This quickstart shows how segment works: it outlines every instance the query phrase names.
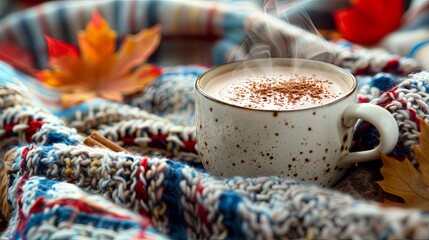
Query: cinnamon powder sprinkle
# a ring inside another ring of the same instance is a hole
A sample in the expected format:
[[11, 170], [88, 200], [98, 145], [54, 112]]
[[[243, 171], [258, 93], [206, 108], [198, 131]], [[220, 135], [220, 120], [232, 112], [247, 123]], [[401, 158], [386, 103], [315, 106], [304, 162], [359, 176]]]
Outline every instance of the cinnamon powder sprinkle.
[[332, 90], [333, 81], [327, 80], [319, 79], [314, 76], [303, 76], [295, 74], [288, 78], [280, 76], [270, 77], [263, 76], [256, 79], [248, 79], [234, 84], [227, 90], [226, 95], [227, 100], [233, 104], [249, 108], [268, 109], [278, 110], [285, 109], [299, 108], [305, 105], [321, 105], [324, 101], [338, 97], [338, 92]]

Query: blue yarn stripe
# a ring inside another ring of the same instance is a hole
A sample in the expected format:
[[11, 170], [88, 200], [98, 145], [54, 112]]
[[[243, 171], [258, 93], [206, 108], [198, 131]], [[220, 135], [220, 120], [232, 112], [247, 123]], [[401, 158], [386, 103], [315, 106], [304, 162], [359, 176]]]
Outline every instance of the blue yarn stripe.
[[[159, 23], [159, 19], [157, 14], [158, 10], [157, 10], [159, 6], [162, 1], [158, 2], [159, 1], [150, 1], [150, 2], [148, 5], [146, 15], [147, 17], [148, 27], [151, 27]], [[157, 48], [153, 54], [148, 58], [148, 62], [150, 63], [154, 63], [158, 62], [159, 54], [159, 49], [161, 48]]]
[[375, 87], [379, 89], [379, 90], [383, 92], [389, 90], [398, 84], [403, 80], [401, 79], [400, 79], [394, 75], [389, 73], [378, 73], [372, 78], [369, 84], [371, 87]]
[[59, 132], [48, 132], [47, 137], [47, 141], [45, 145], [52, 145], [58, 143], [63, 143], [69, 145], [76, 145], [80, 143], [75, 140], [71, 139], [68, 135], [65, 135]]
[[[53, 148], [52, 146], [47, 146], [45, 147], [44, 147], [42, 152], [40, 152], [40, 158], [39, 156], [36, 160], [37, 170], [37, 175], [42, 176], [44, 176], [49, 169], [49, 162], [45, 161], [45, 159]], [[45, 162], [42, 162], [42, 158], [43, 160]]]
[[67, 13], [66, 8], [58, 8], [57, 14], [58, 18], [58, 22], [60, 26], [60, 30], [62, 34], [63, 39], [62, 40], [69, 42], [72, 40], [71, 36], [69, 32], [69, 28], [67, 22], [66, 15]]
[[147, 18], [148, 26], [152, 26], [158, 23], [159, 22], [157, 14], [157, 10], [159, 5], [159, 2], [157, 1], [150, 1], [148, 5], [146, 14]]
[[117, 31], [119, 31], [120, 27], [120, 15], [122, 3], [121, 5], [119, 1], [117, 1], [113, 3], [113, 15], [114, 29]]
[[246, 238], [243, 232], [242, 226], [244, 221], [238, 213], [238, 205], [243, 201], [241, 196], [231, 190], [221, 194], [220, 198], [219, 207], [219, 212], [224, 216], [223, 222], [224, 226], [228, 229], [228, 235], [227, 239], [244, 239]]
[[[55, 184], [58, 184], [58, 182], [59, 181], [46, 179], [39, 182], [35, 195], [35, 198], [43, 197], [46, 198], [52, 198], [52, 195], [47, 193], [49, 192], [48, 191], [52, 189]], [[27, 181], [28, 184], [30, 181]], [[31, 181], [32, 184], [34, 182], [32, 181]]]
[[35, 214], [31, 215], [24, 231], [25, 237], [32, 237], [27, 235], [30, 229], [36, 226], [39, 226], [43, 224], [43, 222], [54, 217], [56, 218], [56, 224], [68, 222], [73, 219], [73, 223], [78, 224], [91, 225], [96, 228], [101, 228], [114, 230], [135, 228], [136, 229], [140, 229], [140, 225], [137, 222], [124, 219], [118, 220], [119, 219], [101, 217], [94, 214], [89, 214], [80, 212], [76, 212], [74, 208], [70, 206], [65, 206], [63, 207], [59, 207], [54, 210], [45, 211]]
[[170, 233], [171, 233], [170, 237], [174, 239], [187, 239], [186, 229], [183, 224], [176, 224], [179, 223], [186, 223], [183, 214], [184, 210], [179, 199], [183, 196], [180, 186], [180, 182], [184, 179], [182, 172], [184, 165], [170, 160], [167, 160], [168, 165], [165, 170], [165, 174], [163, 182], [163, 186], [164, 188], [162, 197], [162, 201], [165, 202], [169, 209], [166, 215], [168, 216], [169, 222]]
[[429, 44], [429, 40], [423, 40], [425, 41], [421, 41], [413, 45], [409, 52], [409, 54], [408, 54], [410, 58], [416, 57], [415, 56], [416, 54], [420, 49]]
[[28, 21], [31, 20], [35, 21], [36, 20], [26, 18], [28, 19], [23, 20], [20, 25], [21, 28], [24, 36], [23, 37], [28, 40], [26, 40], [28, 50], [31, 52], [31, 55], [36, 62], [37, 67], [38, 66], [42, 66], [40, 65], [43, 63], [37, 62], [38, 58], [33, 56], [37, 56], [38, 55], [37, 51], [34, 37], [32, 33], [31, 32], [30, 27]]

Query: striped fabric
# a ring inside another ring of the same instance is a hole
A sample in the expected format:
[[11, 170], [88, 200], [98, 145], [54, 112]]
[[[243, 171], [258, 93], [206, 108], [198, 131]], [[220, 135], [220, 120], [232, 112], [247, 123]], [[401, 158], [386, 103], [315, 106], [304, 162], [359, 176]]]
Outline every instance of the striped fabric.
[[3, 0], [1, 1], [0, 2], [0, 18], [1, 18], [13, 12], [17, 11], [34, 6], [48, 1], [50, 0]]
[[[211, 65], [224, 63], [229, 60], [228, 53], [233, 53], [243, 42], [246, 36], [253, 33], [246, 22], [253, 21], [249, 16], [260, 12], [261, 1], [224, 1], [228, 4], [216, 1], [178, 1], [134, 0], [128, 1], [107, 0], [103, 1], [68, 1], [62, 2], [54, 1], [7, 16], [0, 21], [0, 41], [7, 41], [16, 42], [23, 48], [31, 51], [39, 68], [45, 66], [47, 58], [46, 44], [44, 39], [44, 35], [74, 43], [76, 42], [76, 33], [86, 25], [93, 10], [98, 9], [112, 27], [122, 36], [159, 23], [163, 26], [163, 41], [158, 51], [150, 60], [160, 65], [197, 64]], [[279, 18], [284, 20], [278, 25], [272, 27], [278, 34], [294, 38], [296, 47], [324, 45], [323, 40], [298, 30], [286, 21], [293, 22], [294, 15], [299, 14], [292, 9], [303, 9], [311, 13], [319, 9], [319, 13], [324, 16], [344, 5], [333, 5], [329, 8], [317, 8], [317, 1], [313, 4], [309, 1], [299, 1], [291, 10], [278, 12]], [[424, 2], [410, 9], [399, 32], [406, 31], [408, 37], [414, 32], [420, 36], [426, 30], [428, 5]], [[407, 56], [413, 44], [417, 44], [423, 39], [419, 37], [412, 41], [397, 41], [389, 40], [396, 34], [392, 32], [392, 36], [388, 36], [380, 44], [392, 53]], [[304, 47], [292, 57], [307, 57], [307, 51]], [[279, 1], [276, 6], [280, 9], [288, 1]], [[264, 21], [273, 22], [268, 16], [264, 16]], [[303, 43], [298, 42], [301, 37], [307, 38]], [[311, 21], [318, 22], [316, 18]], [[307, 24], [311, 24], [308, 19]]]
[[[67, 8], [63, 7], [65, 3], [55, 1], [25, 10], [20, 14], [7, 16], [0, 21], [0, 40], [18, 42], [20, 46], [31, 51], [39, 67], [43, 67], [47, 59], [44, 35], [48, 35], [69, 42], [76, 43], [76, 33], [85, 26], [89, 19], [93, 10], [97, 9], [103, 16], [112, 28], [116, 30], [120, 36], [130, 33], [135, 33], [140, 29], [150, 27], [159, 22], [162, 26], [164, 39], [158, 52], [151, 60], [162, 65], [166, 64], [170, 65], [192, 63], [197, 63], [211, 65], [212, 61], [210, 50], [210, 45], [219, 38], [226, 38], [238, 44], [243, 40], [242, 22], [245, 14], [257, 10], [257, 5], [250, 3], [245, 3], [225, 5], [212, 1], [158, 1], [154, 0], [142, 1], [127, 1], [108, 0], [104, 1], [67, 1]], [[189, 54], [189, 52], [198, 53], [202, 50], [200, 54]]]
[[[6, 234], [2, 235], [2, 239], [25, 239], [29, 238], [36, 239], [71, 239], [75, 238], [86, 239], [167, 239], [160, 234], [152, 227], [149, 219], [131, 212], [131, 211], [121, 208], [99, 195], [91, 195], [81, 189], [75, 185], [67, 183], [51, 180], [41, 177], [32, 177], [24, 176], [11, 187], [11, 191], [19, 192], [23, 192], [22, 198], [17, 198], [11, 199], [12, 204], [17, 207], [22, 214], [19, 220], [16, 214], [12, 220], [9, 229], [14, 229], [14, 231], [6, 231]], [[20, 221], [26, 221], [25, 225], [19, 224]], [[47, 222], [56, 222], [56, 224], [47, 224]]]

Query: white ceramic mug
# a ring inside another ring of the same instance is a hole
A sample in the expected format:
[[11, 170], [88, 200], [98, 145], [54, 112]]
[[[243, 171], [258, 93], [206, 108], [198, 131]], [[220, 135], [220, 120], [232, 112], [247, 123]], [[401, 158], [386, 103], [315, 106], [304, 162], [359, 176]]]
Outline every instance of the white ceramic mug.
[[[353, 75], [343, 69], [328, 63], [299, 59], [273, 58], [275, 59], [264, 59], [248, 60], [230, 63], [213, 68], [199, 77], [196, 82], [196, 133], [198, 148], [204, 167], [213, 174], [220, 176], [244, 176], [248, 177], [265, 176], [291, 177], [303, 181], [317, 183], [323, 186], [332, 185], [342, 177], [346, 168], [356, 163], [379, 158], [380, 152], [388, 153], [395, 147], [398, 137], [398, 128], [395, 120], [391, 114], [383, 108], [376, 105], [364, 103], [357, 104], [357, 82]], [[221, 100], [207, 91], [207, 85], [214, 85], [218, 81], [241, 76], [252, 76], [254, 68], [260, 71], [270, 71], [271, 66], [290, 68], [292, 66], [300, 72], [316, 72], [340, 81], [345, 87], [345, 93], [332, 101], [323, 105], [300, 109], [284, 110], [268, 110], [254, 109], [237, 106]], [[349, 151], [353, 135], [353, 130], [358, 118], [367, 121], [376, 127], [380, 135], [380, 144], [373, 149], [365, 151], [355, 152]]]

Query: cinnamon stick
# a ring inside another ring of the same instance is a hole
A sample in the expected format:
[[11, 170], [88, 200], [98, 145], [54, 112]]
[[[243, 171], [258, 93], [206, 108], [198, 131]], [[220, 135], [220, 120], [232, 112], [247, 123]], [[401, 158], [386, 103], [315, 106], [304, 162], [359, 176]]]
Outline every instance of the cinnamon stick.
[[126, 150], [110, 140], [106, 138], [97, 132], [93, 132], [84, 140], [84, 144], [91, 147], [99, 147], [112, 150], [112, 151], [117, 152], [124, 152], [128, 153], [130, 152]]

